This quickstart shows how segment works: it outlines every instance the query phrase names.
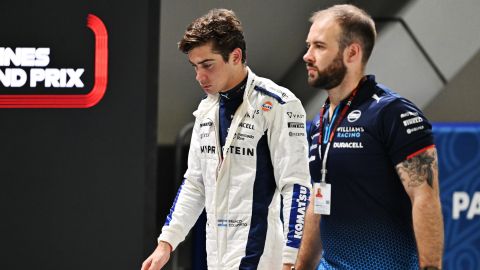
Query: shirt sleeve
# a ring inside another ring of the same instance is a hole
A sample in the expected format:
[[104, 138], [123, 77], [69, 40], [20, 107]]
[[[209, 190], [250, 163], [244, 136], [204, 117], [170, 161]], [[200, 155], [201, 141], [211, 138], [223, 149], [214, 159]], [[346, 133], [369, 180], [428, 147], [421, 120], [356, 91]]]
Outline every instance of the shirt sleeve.
[[308, 142], [306, 136], [306, 124], [305, 126], [306, 115], [300, 101], [296, 100], [277, 106], [275, 117], [272, 124], [269, 142], [275, 177], [277, 185], [281, 192], [283, 199], [284, 236], [285, 244], [283, 254], [283, 263], [295, 263], [296, 258], [300, 244], [302, 238], [305, 214], [311, 187], [308, 163]]
[[166, 241], [171, 245], [173, 250], [177, 247], [179, 243], [183, 241], [188, 233], [195, 223], [205, 206], [205, 192], [198, 153], [199, 149], [198, 134], [199, 123], [196, 121], [193, 131], [189, 150], [188, 163], [188, 168], [185, 174], [183, 183], [178, 191], [172, 207], [160, 234], [158, 241]]
[[406, 160], [408, 156], [414, 153], [434, 144], [432, 129], [432, 126], [422, 112], [411, 102], [405, 99], [401, 98], [395, 100], [382, 111], [381, 124], [386, 147], [389, 155], [394, 165]]

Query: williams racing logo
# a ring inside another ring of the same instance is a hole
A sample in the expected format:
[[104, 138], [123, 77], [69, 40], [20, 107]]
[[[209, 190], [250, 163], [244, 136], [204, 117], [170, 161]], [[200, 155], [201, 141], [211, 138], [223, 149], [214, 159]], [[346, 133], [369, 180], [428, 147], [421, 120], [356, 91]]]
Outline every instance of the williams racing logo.
[[356, 110], [352, 111], [352, 112], [348, 114], [347, 119], [348, 121], [352, 123], [353, 122], [357, 121], [361, 116], [361, 111], [359, 110]]
[[339, 127], [337, 130], [336, 137], [339, 138], [346, 139], [350, 139], [354, 141], [346, 142], [333, 142], [333, 148], [348, 149], [360, 149], [364, 148], [363, 144], [359, 140], [362, 136], [362, 135], [365, 131], [364, 127], [358, 126], [349, 126], [345, 127]]
[[[87, 70], [82, 67], [73, 68], [68, 65], [53, 66], [52, 61], [55, 57], [55, 49], [43, 46], [39, 47], [33, 46], [11, 47], [0, 46], [0, 87], [6, 91], [0, 94], [0, 108], [88, 108], [96, 105], [104, 96], [107, 85], [108, 61], [108, 37], [107, 30], [101, 19], [90, 13], [87, 17], [87, 27], [93, 32], [95, 41], [94, 52], [92, 56], [94, 60], [94, 70]], [[92, 89], [84, 94], [72, 93], [72, 89], [84, 88], [84, 81], [85, 73], [94, 73], [94, 81]], [[39, 87], [46, 89], [54, 89], [54, 94], [42, 93]]]

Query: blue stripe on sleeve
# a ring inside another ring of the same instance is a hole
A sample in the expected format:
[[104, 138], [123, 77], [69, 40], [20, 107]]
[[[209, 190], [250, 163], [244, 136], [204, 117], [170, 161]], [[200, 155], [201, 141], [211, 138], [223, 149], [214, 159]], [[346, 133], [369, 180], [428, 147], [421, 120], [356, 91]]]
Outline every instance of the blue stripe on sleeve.
[[185, 178], [182, 184], [179, 188], [178, 190], [169, 214], [167, 217], [164, 225], [168, 227], [172, 219], [173, 214], [175, 210], [175, 205], [176, 207], [177, 200], [181, 192], [183, 186], [185, 182]]
[[308, 205], [309, 191], [307, 187], [300, 185], [294, 183], [293, 189], [292, 200], [290, 214], [288, 229], [287, 242], [287, 246], [299, 248], [301, 241], [302, 237], [307, 205]]

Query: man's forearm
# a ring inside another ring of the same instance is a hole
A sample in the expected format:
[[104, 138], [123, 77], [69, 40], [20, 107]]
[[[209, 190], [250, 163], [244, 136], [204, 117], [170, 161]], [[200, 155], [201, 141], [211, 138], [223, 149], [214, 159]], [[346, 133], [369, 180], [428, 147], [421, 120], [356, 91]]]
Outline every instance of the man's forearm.
[[418, 249], [420, 266], [422, 267], [433, 266], [441, 268], [444, 243], [444, 234], [443, 221], [440, 203], [438, 196], [433, 191], [429, 194], [423, 194], [415, 199], [412, 206], [413, 224]]
[[441, 268], [444, 239], [443, 221], [439, 196], [438, 167], [438, 159], [435, 146], [434, 146], [396, 165], [396, 169], [404, 187], [412, 202], [412, 214], [414, 231], [419, 255], [419, 262], [421, 267], [431, 266]]
[[315, 268], [318, 264], [321, 258], [322, 248], [320, 233], [320, 215], [314, 214], [313, 210], [314, 206], [313, 203], [310, 203], [307, 209], [303, 234], [301, 245], [297, 258], [296, 264], [295, 266], [297, 270], [311, 270]]

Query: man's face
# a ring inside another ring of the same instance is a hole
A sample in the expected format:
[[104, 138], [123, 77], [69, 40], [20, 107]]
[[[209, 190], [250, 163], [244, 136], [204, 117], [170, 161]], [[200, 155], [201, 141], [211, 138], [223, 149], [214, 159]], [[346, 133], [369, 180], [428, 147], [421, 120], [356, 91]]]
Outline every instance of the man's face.
[[235, 86], [233, 80], [235, 72], [233, 61], [231, 56], [229, 57], [229, 61], [225, 62], [220, 54], [213, 52], [211, 42], [204, 45], [196, 47], [188, 52], [188, 57], [189, 61], [195, 69], [196, 75], [196, 79], [204, 91], [210, 94], [227, 91]]
[[339, 85], [343, 80], [347, 71], [343, 57], [343, 50], [340, 50], [338, 41], [341, 30], [338, 24], [332, 18], [325, 16], [316, 20], [311, 27], [306, 41], [308, 49], [303, 58], [306, 63], [309, 85], [318, 88], [329, 90]]

